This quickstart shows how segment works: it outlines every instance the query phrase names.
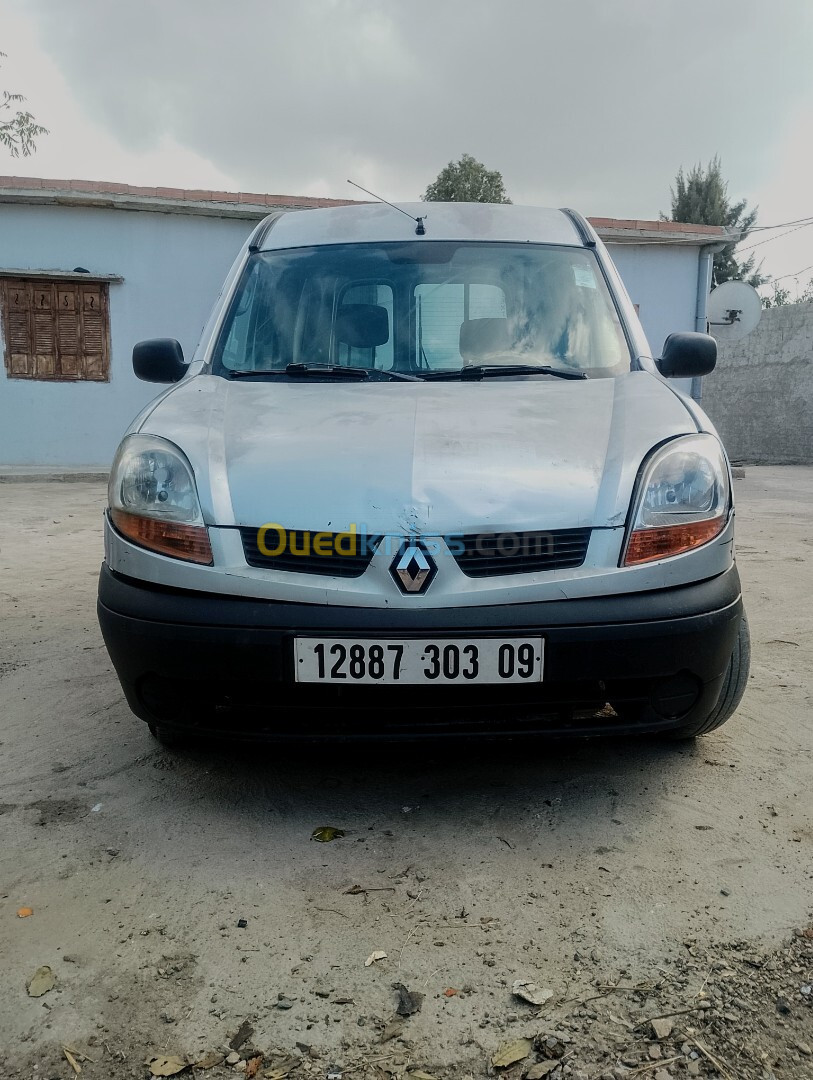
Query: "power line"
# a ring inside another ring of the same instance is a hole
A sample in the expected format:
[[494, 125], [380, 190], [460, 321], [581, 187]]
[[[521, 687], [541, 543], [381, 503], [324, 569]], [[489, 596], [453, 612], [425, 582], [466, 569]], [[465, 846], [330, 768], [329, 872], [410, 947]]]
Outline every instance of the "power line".
[[790, 226], [805, 224], [809, 222], [813, 222], [813, 216], [803, 218], [781, 223], [774, 225], [758, 225], [752, 226], [749, 232], [763, 231]]
[[[748, 230], [748, 235], [760, 231], [769, 231], [794, 225], [785, 232], [744, 247], [737, 247], [738, 254], [787, 235], [799, 229], [813, 225], [813, 216], [772, 225], [754, 226]], [[679, 238], [674, 237], [661, 240], [646, 239], [649, 244], [664, 245], [697, 245], [697, 238], [693, 237]], [[720, 235], [719, 241], [728, 244], [739, 242], [732, 240], [724, 235]], [[713, 244], [714, 240], [708, 240], [704, 242]]]
[[787, 274], [781, 275], [777, 277], [771, 277], [770, 281], [765, 284], [771, 284], [789, 278], [797, 278], [808, 271], [813, 269], [813, 264], [810, 265], [799, 271]]
[[744, 252], [763, 245], [776, 239], [781, 238], [801, 229], [810, 227], [813, 223], [812, 219], [784, 232], [757, 242], [757, 243], [749, 245], [743, 248], [738, 248], [738, 253]]
[[[642, 242], [648, 245], [661, 246], [681, 245], [686, 246], [703, 246], [717, 242], [723, 243], [727, 246], [731, 244], [738, 245], [739, 242], [723, 234], [716, 237], [708, 237], [699, 242], [697, 236], [675, 237], [666, 237], [659, 239], [648, 237]], [[737, 246], [737, 254], [747, 251], [802, 229], [813, 225], [813, 217], [767, 226], [755, 226], [748, 230], [748, 235], [754, 232], [771, 230], [788, 226], [794, 226], [786, 231], [744, 247]], [[604, 242], [610, 244], [632, 244], [636, 242], [633, 231], [629, 239], [621, 240], [615, 237], [608, 237]], [[596, 231], [600, 234], [602, 230], [599, 227]]]

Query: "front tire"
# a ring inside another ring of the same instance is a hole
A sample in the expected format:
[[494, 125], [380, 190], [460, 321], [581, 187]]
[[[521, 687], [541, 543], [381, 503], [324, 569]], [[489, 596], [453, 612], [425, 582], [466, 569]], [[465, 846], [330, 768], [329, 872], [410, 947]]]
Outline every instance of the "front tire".
[[153, 738], [165, 748], [172, 750], [182, 749], [189, 745], [189, 737], [181, 732], [155, 724], [149, 722], [148, 727], [149, 731]]
[[678, 740], [687, 739], [706, 734], [722, 726], [736, 711], [744, 694], [749, 676], [751, 651], [750, 644], [750, 635], [747, 617], [743, 611], [737, 637], [718, 701], [711, 713], [705, 718], [675, 729], [667, 733], [669, 738]]

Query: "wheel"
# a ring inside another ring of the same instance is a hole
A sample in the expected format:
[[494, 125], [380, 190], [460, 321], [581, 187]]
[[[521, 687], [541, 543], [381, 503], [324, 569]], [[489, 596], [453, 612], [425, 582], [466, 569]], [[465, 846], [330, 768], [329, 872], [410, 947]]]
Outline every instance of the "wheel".
[[738, 707], [745, 691], [749, 675], [750, 665], [750, 636], [747, 618], [743, 611], [737, 638], [718, 701], [711, 713], [705, 718], [668, 732], [667, 736], [672, 739], [687, 739], [711, 732], [724, 724], [734, 713]]
[[147, 725], [150, 733], [157, 742], [167, 749], [181, 749], [189, 744], [189, 737], [182, 732], [151, 723]]

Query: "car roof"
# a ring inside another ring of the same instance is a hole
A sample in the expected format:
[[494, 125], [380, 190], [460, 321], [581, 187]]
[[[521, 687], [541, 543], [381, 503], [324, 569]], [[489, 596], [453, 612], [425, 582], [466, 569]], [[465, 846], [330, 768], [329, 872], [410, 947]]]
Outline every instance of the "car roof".
[[[576, 246], [583, 246], [584, 241], [574, 220], [563, 210], [505, 204], [417, 202], [397, 204], [410, 217], [425, 219], [425, 241], [436, 240], [526, 242]], [[416, 225], [394, 207], [381, 203], [371, 203], [287, 212], [271, 216], [259, 225], [250, 243], [254, 249], [264, 251], [297, 247], [354, 243], [410, 241], [416, 239]], [[585, 223], [585, 227], [592, 236], [592, 229]]]

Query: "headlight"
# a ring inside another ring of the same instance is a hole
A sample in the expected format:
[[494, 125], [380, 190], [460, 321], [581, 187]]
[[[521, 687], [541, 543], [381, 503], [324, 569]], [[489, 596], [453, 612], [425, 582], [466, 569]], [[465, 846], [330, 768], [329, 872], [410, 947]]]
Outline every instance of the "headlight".
[[631, 565], [677, 555], [709, 542], [722, 531], [726, 523], [730, 506], [729, 472], [720, 443], [713, 435], [700, 434], [679, 438], [666, 444], [655, 453], [644, 466], [637, 485], [635, 506], [622, 565]]
[[213, 561], [208, 532], [205, 526], [191, 466], [180, 450], [171, 443], [158, 437], [135, 434], [125, 439], [117, 452], [110, 474], [108, 497], [111, 520], [118, 531], [139, 545], [169, 556], [208, 565]]

